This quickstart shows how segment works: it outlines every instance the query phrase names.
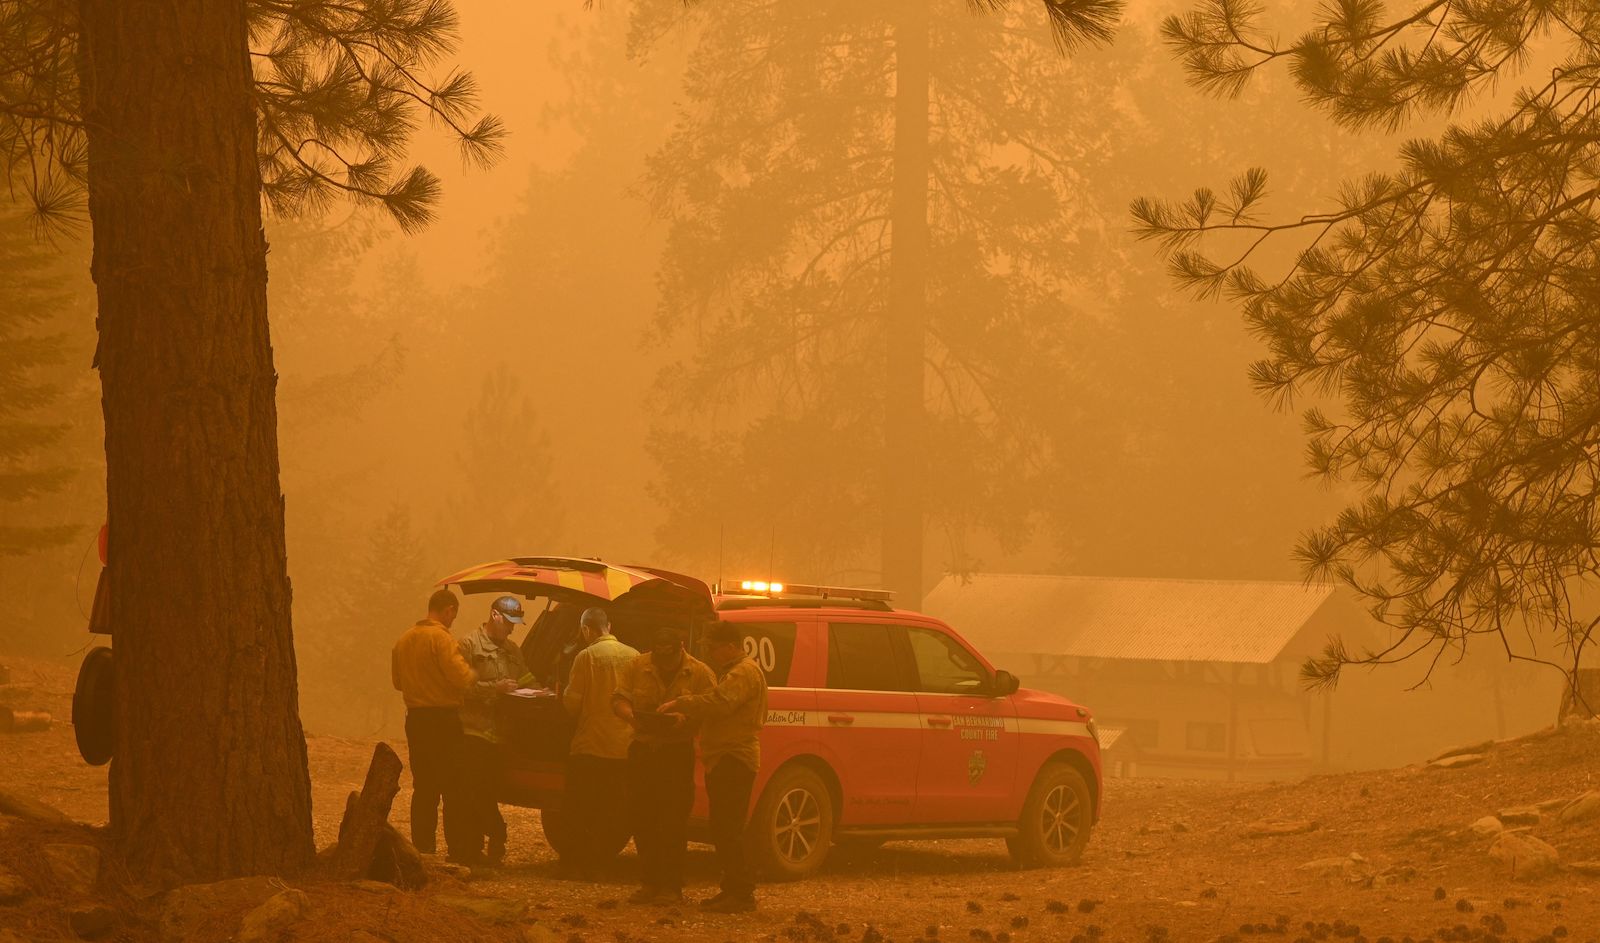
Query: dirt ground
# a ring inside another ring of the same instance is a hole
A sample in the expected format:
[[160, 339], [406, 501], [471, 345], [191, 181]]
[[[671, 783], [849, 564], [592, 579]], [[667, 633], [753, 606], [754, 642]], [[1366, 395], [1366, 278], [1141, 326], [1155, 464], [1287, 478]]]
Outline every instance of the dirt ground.
[[[756, 915], [707, 917], [694, 908], [638, 908], [620, 902], [631, 890], [632, 851], [624, 853], [613, 876], [597, 884], [559, 880], [534, 811], [506, 808], [511, 838], [506, 868], [485, 876], [440, 878], [422, 892], [385, 894], [299, 881], [313, 899], [313, 915], [287, 931], [284, 940], [348, 940], [358, 928], [395, 943], [430, 940], [512, 940], [536, 943], [679, 941], [1031, 941], [1161, 943], [1249, 938], [1385, 940], [1600, 941], [1600, 877], [1567, 870], [1535, 882], [1519, 882], [1486, 854], [1490, 842], [1465, 828], [1480, 816], [1600, 789], [1600, 726], [1589, 725], [1495, 745], [1482, 763], [1452, 770], [1421, 767], [1315, 777], [1293, 784], [1250, 785], [1184, 781], [1107, 779], [1103, 814], [1081, 866], [1067, 870], [1015, 871], [1000, 841], [894, 842], [872, 852], [836, 850], [822, 875], [805, 882], [762, 887]], [[1, 657], [14, 671], [7, 697], [56, 714], [59, 722], [47, 732], [0, 736], [0, 788], [49, 802], [83, 823], [105, 823], [107, 774], [78, 760], [67, 723], [72, 665]], [[309, 743], [318, 847], [333, 842], [345, 794], [360, 785], [373, 743], [315, 736]], [[1600, 860], [1600, 819], [1563, 826], [1547, 815], [1530, 832], [1557, 847], [1564, 863]], [[60, 910], [40, 901], [20, 908], [0, 907], [0, 929], [12, 924], [31, 940], [72, 939]], [[526, 904], [525, 916], [486, 920], [463, 914], [461, 898]], [[694, 845], [690, 857], [692, 895], [710, 893], [715, 874], [710, 849]], [[35, 841], [13, 824], [10, 840], [0, 832], [0, 865], [14, 867]], [[1250, 837], [1260, 822], [1315, 822], [1313, 830], [1276, 837]], [[402, 789], [393, 816], [404, 831], [409, 793]], [[153, 938], [134, 926], [118, 937], [129, 941]]]

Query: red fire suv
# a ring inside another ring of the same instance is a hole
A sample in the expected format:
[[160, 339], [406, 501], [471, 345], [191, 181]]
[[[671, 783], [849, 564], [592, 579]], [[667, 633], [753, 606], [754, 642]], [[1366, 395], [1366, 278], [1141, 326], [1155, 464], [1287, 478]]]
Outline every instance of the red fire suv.
[[[440, 581], [468, 593], [513, 593], [544, 605], [521, 645], [533, 673], [555, 688], [576, 648], [578, 615], [589, 605], [605, 605], [618, 638], [642, 649], [651, 629], [663, 624], [679, 626], [692, 641], [712, 619], [736, 623], [745, 630], [745, 647], [769, 680], [769, 705], [749, 832], [753, 852], [769, 878], [800, 878], [818, 870], [835, 842], [958, 837], [1002, 837], [1019, 864], [1054, 867], [1077, 862], [1098, 816], [1101, 792], [1100, 754], [1090, 711], [1060, 697], [1019, 688], [1015, 676], [995, 668], [947, 625], [924, 615], [890, 608], [890, 594], [879, 591], [747, 581], [714, 590], [699, 580], [659, 569], [561, 557], [529, 557], [484, 564]], [[506, 696], [500, 707], [507, 769], [502, 800], [541, 809], [547, 839], [559, 850], [566, 838], [559, 807], [568, 725], [555, 696]], [[629, 838], [620, 822], [613, 840], [619, 852]], [[706, 812], [703, 787], [694, 815], [702, 825]]]

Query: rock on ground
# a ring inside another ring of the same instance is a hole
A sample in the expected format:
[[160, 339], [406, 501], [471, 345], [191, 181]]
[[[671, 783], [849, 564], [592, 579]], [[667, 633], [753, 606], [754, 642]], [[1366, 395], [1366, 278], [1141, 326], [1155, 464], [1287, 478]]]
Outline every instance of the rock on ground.
[[1493, 837], [1498, 835], [1504, 830], [1504, 826], [1500, 819], [1494, 816], [1485, 816], [1472, 823], [1469, 827], [1472, 832], [1481, 837]]
[[104, 906], [95, 905], [72, 910], [68, 916], [70, 929], [80, 938], [91, 940], [104, 936], [112, 930], [119, 921], [121, 916], [117, 911]]
[[31, 821], [53, 823], [70, 823], [71, 819], [63, 813], [48, 804], [8, 791], [0, 790], [0, 813]]
[[1271, 822], [1264, 821], [1253, 823], [1245, 829], [1245, 837], [1254, 838], [1290, 836], [1309, 833], [1319, 828], [1319, 823], [1307, 820]]
[[1489, 851], [1490, 858], [1510, 866], [1514, 880], [1533, 880], [1553, 873], [1559, 865], [1559, 854], [1553, 846], [1532, 836], [1507, 832], [1499, 837]]
[[1454, 769], [1483, 762], [1487, 758], [1485, 754], [1477, 753], [1469, 753], [1445, 757], [1431, 761], [1426, 765], [1430, 768], [1441, 769]]
[[549, 928], [535, 924], [521, 928], [520, 933], [521, 943], [562, 943], [563, 937], [555, 931]]
[[1365, 883], [1373, 878], [1373, 867], [1370, 861], [1358, 853], [1353, 853], [1347, 856], [1317, 859], [1298, 866], [1297, 871], [1314, 873], [1322, 877], [1341, 877], [1346, 881], [1352, 883]]
[[1577, 798], [1563, 808], [1559, 815], [1559, 821], [1564, 824], [1580, 822], [1600, 816], [1600, 792], [1591, 791]]
[[45, 844], [41, 849], [50, 873], [71, 895], [82, 896], [92, 893], [98, 877], [100, 861], [100, 852], [95, 846], [81, 844]]
[[519, 922], [527, 916], [528, 906], [525, 901], [500, 898], [490, 898], [459, 896], [440, 896], [435, 898], [438, 903], [446, 905], [470, 914], [487, 923], [498, 925]]
[[183, 886], [168, 892], [163, 903], [159, 919], [159, 938], [162, 943], [189, 943], [212, 921], [213, 912], [223, 909], [256, 908], [280, 892], [282, 886], [272, 878], [256, 876], [228, 880], [214, 883]]
[[1429, 759], [1429, 763], [1435, 763], [1439, 761], [1459, 756], [1473, 754], [1484, 754], [1495, 746], [1495, 742], [1491, 740], [1468, 745], [1457, 746], [1439, 753]]
[[1538, 809], [1531, 806], [1525, 806], [1502, 810], [1497, 817], [1504, 826], [1528, 826], [1540, 824], [1542, 816]]
[[0, 866], [0, 905], [13, 904], [22, 901], [31, 895], [31, 888], [20, 876]]
[[309, 898], [301, 890], [289, 889], [275, 895], [243, 917], [236, 943], [268, 943], [277, 939], [282, 931], [306, 915], [309, 909]]

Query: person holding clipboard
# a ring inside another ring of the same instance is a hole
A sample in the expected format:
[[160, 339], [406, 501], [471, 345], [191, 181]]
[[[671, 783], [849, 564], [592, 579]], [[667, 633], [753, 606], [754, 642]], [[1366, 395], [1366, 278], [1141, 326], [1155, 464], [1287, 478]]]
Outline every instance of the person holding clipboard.
[[763, 670], [745, 653], [743, 632], [734, 622], [713, 622], [706, 634], [706, 655], [715, 672], [715, 684], [709, 691], [675, 697], [660, 706], [661, 713], [679, 718], [679, 724], [698, 723], [701, 755], [704, 763], [711, 832], [722, 874], [721, 893], [701, 903], [702, 909], [722, 913], [744, 913], [756, 909], [754, 876], [744, 849], [744, 837], [755, 778], [760, 767], [759, 733], [766, 719], [768, 684]]
[[629, 813], [641, 869], [641, 887], [628, 900], [637, 904], [673, 904], [682, 902], [683, 873], [687, 844], [687, 823], [694, 800], [694, 725], [684, 722], [682, 717], [658, 713], [662, 704], [677, 698], [705, 693], [714, 687], [714, 676], [710, 668], [684, 651], [683, 640], [677, 631], [663, 626], [652, 635], [650, 650], [631, 659], [621, 670], [612, 700], [612, 711], [635, 731], [627, 756]]

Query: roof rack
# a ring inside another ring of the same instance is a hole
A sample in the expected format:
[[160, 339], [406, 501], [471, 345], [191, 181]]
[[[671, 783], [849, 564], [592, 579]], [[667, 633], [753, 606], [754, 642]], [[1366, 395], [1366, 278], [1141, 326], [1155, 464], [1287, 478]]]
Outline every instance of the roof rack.
[[858, 600], [839, 598], [750, 596], [737, 595], [719, 597], [715, 607], [717, 611], [727, 611], [751, 609], [815, 609], [830, 608], [888, 612], [893, 610], [887, 602], [875, 600]]

